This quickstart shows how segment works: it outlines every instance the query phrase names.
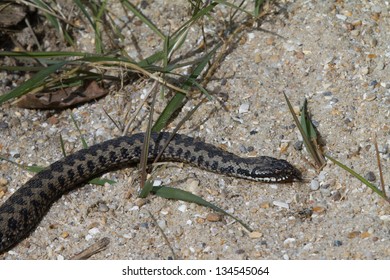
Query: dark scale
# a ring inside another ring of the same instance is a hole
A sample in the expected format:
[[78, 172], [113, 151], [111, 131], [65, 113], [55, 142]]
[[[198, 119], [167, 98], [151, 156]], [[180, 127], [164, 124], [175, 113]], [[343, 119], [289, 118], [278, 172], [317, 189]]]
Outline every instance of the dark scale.
[[[128, 149], [122, 147], [120, 151], [121, 153], [121, 157], [124, 158], [129, 158], [130, 156]], [[100, 157], [102, 157], [101, 155]]]
[[101, 155], [98, 157], [99, 164], [100, 163], [103, 167], [105, 165], [107, 161], [105, 157]]
[[180, 159], [182, 152], [183, 154], [183, 149], [182, 148], [178, 148], [175, 153], [178, 159], [179, 157]]
[[95, 164], [92, 160], [88, 160], [87, 163], [87, 167], [90, 173], [94, 173], [93, 172], [95, 168]]
[[60, 175], [61, 176], [58, 176], [57, 180], [60, 186], [63, 186], [61, 187], [65, 186], [66, 178], [65, 180], [64, 176]]
[[113, 162], [117, 162], [118, 157], [117, 156], [115, 152], [113, 151], [112, 150], [109, 154], [110, 161]]
[[67, 175], [70, 180], [73, 180], [75, 176], [75, 174], [73, 170], [71, 169], [70, 168], [67, 172]]
[[85, 173], [84, 168], [82, 164], [79, 164], [77, 167], [77, 172], [78, 170], [79, 177], [83, 177], [83, 176]]
[[18, 221], [13, 218], [9, 218], [11, 219], [8, 219], [8, 227], [13, 230], [17, 230]]

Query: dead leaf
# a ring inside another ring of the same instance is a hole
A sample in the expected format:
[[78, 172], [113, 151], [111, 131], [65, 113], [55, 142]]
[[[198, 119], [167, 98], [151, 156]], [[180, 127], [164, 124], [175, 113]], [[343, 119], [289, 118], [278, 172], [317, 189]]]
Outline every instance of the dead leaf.
[[14, 3], [8, 2], [4, 3], [0, 3], [0, 26], [5, 27], [10, 27], [16, 25], [25, 18], [27, 9], [26, 6], [22, 6]]
[[106, 95], [108, 92], [106, 89], [102, 88], [98, 85], [96, 81], [92, 81], [88, 83], [87, 82], [86, 86], [65, 88], [54, 91], [48, 92], [42, 92], [24, 95], [15, 102], [18, 107], [30, 109], [62, 109], [75, 106], [79, 104], [88, 102], [99, 98]]

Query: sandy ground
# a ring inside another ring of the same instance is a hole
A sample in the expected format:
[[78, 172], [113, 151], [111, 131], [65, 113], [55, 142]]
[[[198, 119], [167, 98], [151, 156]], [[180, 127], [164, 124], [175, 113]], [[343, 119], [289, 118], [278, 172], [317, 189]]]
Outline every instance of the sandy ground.
[[[138, 199], [139, 178], [137, 169], [126, 169], [103, 176], [118, 181], [114, 186], [87, 185], [61, 198], [54, 206], [31, 236], [0, 258], [7, 259], [68, 259], [106, 236], [111, 241], [106, 249], [94, 255], [92, 259], [169, 259], [175, 255], [180, 259], [390, 259], [390, 205], [340, 168], [328, 162], [320, 173], [315, 170], [305, 149], [299, 149], [300, 136], [286, 105], [282, 92], [286, 93], [297, 109], [307, 97], [312, 117], [324, 141], [326, 151], [361, 174], [369, 176], [375, 184], [379, 184], [373, 136], [377, 137], [385, 182], [389, 193], [390, 171], [390, 47], [390, 7], [387, 1], [329, 1], [281, 1], [277, 14], [270, 15], [260, 26], [250, 29], [225, 59], [207, 89], [223, 100], [223, 107], [217, 102], [210, 102], [201, 107], [180, 132], [197, 137], [243, 156], [266, 155], [287, 159], [301, 170], [307, 180], [298, 183], [278, 185], [257, 183], [209, 173], [186, 165], [169, 163], [155, 169], [152, 176], [165, 184], [193, 192], [245, 221], [256, 232], [250, 234], [228, 216], [217, 222], [209, 221], [212, 210], [193, 204], [151, 196], [146, 200]], [[120, 132], [106, 115], [104, 109], [116, 120], [125, 122], [128, 109], [132, 114], [151, 84], [147, 82], [142, 88], [134, 85], [112, 93], [98, 102], [59, 112], [28, 110], [6, 105], [0, 108], [0, 153], [20, 163], [48, 165], [61, 157], [59, 134], [63, 136], [68, 154], [82, 147], [71, 117], [73, 113], [89, 145], [118, 136]], [[153, 18], [162, 15], [156, 24], [166, 30], [177, 28], [188, 15], [185, 3], [172, 4], [168, 1], [158, 1], [143, 8], [143, 12]], [[1, 203], [33, 175], [3, 161], [0, 165], [0, 176], [7, 192], [0, 199]], [[154, 36], [137, 26], [131, 31], [137, 37], [144, 57], [153, 52], [163, 44]], [[144, 108], [132, 127], [134, 131], [145, 129], [148, 110]], [[135, 58], [140, 55], [129, 40], [128, 53]], [[161, 99], [155, 111], [161, 110], [166, 102]], [[186, 41], [190, 46], [196, 43], [196, 36]], [[79, 42], [86, 45], [90, 37], [84, 36]], [[159, 228], [162, 229], [174, 253], [170, 249]], [[313, 215], [305, 215], [309, 208]], [[1, 91], [10, 90], [2, 85]], [[189, 110], [191, 103], [182, 110]]]

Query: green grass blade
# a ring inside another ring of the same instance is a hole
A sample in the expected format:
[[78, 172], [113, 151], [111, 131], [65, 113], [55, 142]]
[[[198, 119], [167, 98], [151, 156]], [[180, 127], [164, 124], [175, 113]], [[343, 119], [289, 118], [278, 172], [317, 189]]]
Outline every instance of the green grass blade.
[[126, 0], [121, 2], [125, 5], [126, 9], [127, 8], [136, 16], [145, 24], [156, 34], [162, 39], [165, 40], [165, 35], [159, 30], [157, 26], [153, 24], [150, 20], [139, 11], [138, 10], [133, 4]]
[[366, 179], [362, 176], [350, 168], [343, 164], [338, 161], [332, 157], [327, 154], [325, 154], [325, 157], [329, 159], [334, 163], [343, 169], [348, 172], [364, 184], [371, 189], [376, 193], [387, 201], [390, 202], [390, 201], [384, 193], [373, 184]]
[[30, 79], [11, 91], [11, 92], [5, 94], [0, 96], [0, 105], [5, 102], [11, 99], [19, 97], [42, 85], [47, 78], [49, 76], [62, 67], [68, 63], [68, 62], [64, 61], [50, 66], [40, 71], [36, 74]]
[[[177, 92], [167, 105], [153, 126], [152, 131], [157, 132], [161, 131], [166, 125], [176, 110], [182, 106], [183, 101], [185, 97], [185, 94]], [[190, 76], [184, 84], [183, 89], [187, 90], [191, 86], [193, 81], [199, 76], [217, 50], [219, 46], [217, 46], [205, 56], [203, 60], [199, 63]]]
[[[83, 52], [71, 52], [65, 51], [61, 52], [57, 51], [47, 52], [20, 52], [4, 51], [0, 51], [0, 56], [21, 57], [39, 58], [42, 57], [50, 57], [54, 58], [59, 57], [73, 57], [77, 56], [84, 57], [92, 54], [90, 54]], [[54, 63], [58, 63], [58, 61], [52, 61], [52, 65]]]
[[316, 131], [309, 117], [307, 109], [307, 100], [305, 97], [304, 102], [304, 103], [301, 109], [301, 122], [300, 122], [305, 133], [311, 141], [313, 140], [317, 140], [318, 138]]
[[144, 184], [143, 188], [141, 188], [141, 190], [139, 194], [139, 197], [142, 198], [146, 198], [152, 190], [153, 188], [153, 182], [149, 181], [146, 181]]
[[316, 150], [317, 150], [313, 143], [310, 139], [308, 135], [305, 131], [298, 119], [290, 102], [286, 94], [283, 92], [286, 101], [292, 116], [293, 116], [294, 121], [300, 132], [304, 141], [306, 148], [315, 161], [318, 167], [319, 167], [323, 166], [324, 162], [324, 160], [320, 158]]
[[159, 186], [157, 187], [153, 187], [152, 192], [154, 193], [158, 196], [169, 199], [178, 200], [194, 203], [210, 208], [216, 211], [224, 214], [229, 216], [238, 222], [246, 229], [251, 232], [252, 230], [251, 228], [242, 221], [234, 216], [230, 214], [218, 207], [208, 202], [200, 197], [193, 194], [189, 192], [183, 190], [165, 186]]

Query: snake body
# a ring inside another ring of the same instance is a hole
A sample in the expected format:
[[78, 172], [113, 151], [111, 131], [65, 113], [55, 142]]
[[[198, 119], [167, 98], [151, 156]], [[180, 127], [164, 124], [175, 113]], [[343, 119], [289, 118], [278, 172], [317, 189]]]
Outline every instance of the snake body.
[[[34, 230], [56, 200], [66, 193], [78, 187], [93, 178], [107, 172], [129, 166], [133, 166], [140, 162], [145, 133], [140, 133], [129, 136], [125, 136], [106, 141], [78, 151], [55, 162], [45, 169], [38, 173], [8, 198], [0, 208], [0, 253], [4, 253], [16, 245], [26, 237]], [[148, 152], [148, 162], [153, 161], [162, 150], [161, 161], [170, 161], [185, 162], [210, 171], [231, 176], [266, 182], [289, 182], [300, 179], [300, 172], [287, 161], [264, 156], [253, 158], [243, 158], [188, 136], [175, 134], [165, 149], [162, 149], [172, 135], [167, 132], [157, 134], [152, 132]]]

